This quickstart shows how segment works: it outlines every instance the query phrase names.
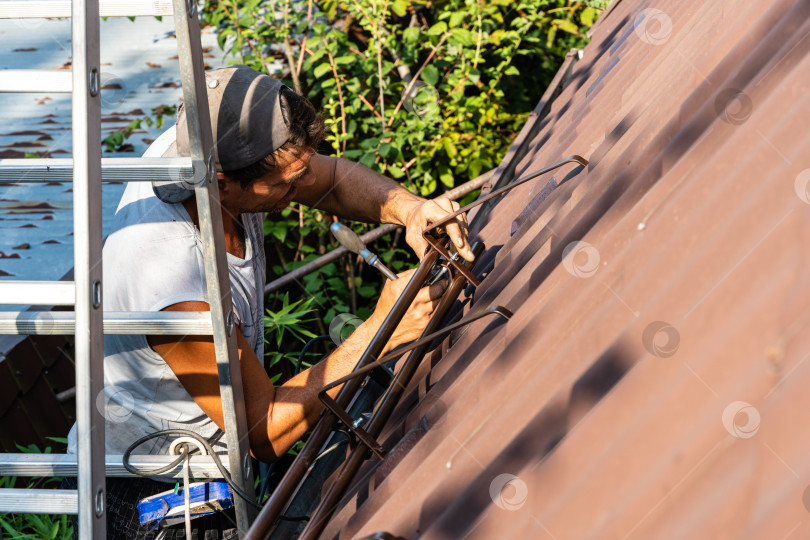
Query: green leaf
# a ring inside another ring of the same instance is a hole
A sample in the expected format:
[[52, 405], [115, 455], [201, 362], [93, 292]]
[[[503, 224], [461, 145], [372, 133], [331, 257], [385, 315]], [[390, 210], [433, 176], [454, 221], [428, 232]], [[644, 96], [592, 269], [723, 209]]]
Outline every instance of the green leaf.
[[556, 26], [550, 26], [548, 31], [547, 34], [547, 42], [546, 44], [548, 48], [552, 47], [556, 36], [557, 28]]
[[459, 26], [467, 15], [466, 11], [458, 11], [451, 14], [449, 22], [449, 26], [455, 28]]
[[599, 14], [597, 10], [591, 7], [586, 7], [580, 14], [580, 20], [583, 26], [590, 27], [594, 24]]
[[399, 167], [395, 165], [392, 165], [388, 167], [388, 172], [393, 179], [398, 179], [403, 177], [405, 176], [405, 172]]
[[351, 55], [345, 55], [343, 56], [339, 56], [333, 59], [336, 65], [345, 65], [354, 63], [358, 57]]
[[419, 28], [415, 27], [409, 27], [404, 30], [402, 36], [404, 40], [408, 43], [415, 43], [419, 38], [420, 32]]
[[370, 168], [374, 167], [377, 155], [376, 152], [368, 152], [360, 159], [360, 163]]
[[437, 68], [432, 64], [425, 66], [421, 74], [422, 80], [429, 85], [434, 86], [438, 83], [439, 77], [439, 72]]
[[520, 75], [519, 69], [512, 65], [511, 65], [504, 71], [504, 75]]
[[475, 158], [469, 165], [469, 173], [471, 178], [475, 178], [480, 176], [482, 165], [481, 161]]
[[314, 68], [313, 73], [316, 79], [321, 77], [332, 69], [329, 63], [322, 63]]
[[406, 15], [409, 5], [408, 0], [394, 0], [392, 5], [392, 9], [397, 16], [402, 17]]
[[446, 187], [451, 188], [454, 186], [454, 178], [452, 173], [447, 167], [443, 166], [439, 168], [439, 179]]
[[575, 35], [579, 35], [579, 29], [576, 24], [571, 21], [560, 19], [556, 19], [552, 21], [552, 25], [564, 31]]
[[468, 30], [460, 28], [457, 28], [452, 31], [451, 37], [452, 36], [451, 40], [463, 46], [469, 46], [473, 45], [473, 40], [471, 32]]
[[440, 21], [435, 24], [429, 29], [425, 32], [430, 35], [440, 35], [444, 34], [447, 30], [447, 25], [444, 21]]

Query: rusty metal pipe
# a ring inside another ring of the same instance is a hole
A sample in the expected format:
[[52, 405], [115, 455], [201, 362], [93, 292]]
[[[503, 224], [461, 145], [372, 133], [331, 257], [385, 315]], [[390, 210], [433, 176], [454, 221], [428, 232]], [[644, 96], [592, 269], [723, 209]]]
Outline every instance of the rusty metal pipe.
[[[337, 424], [337, 420], [332, 414], [321, 416], [306, 443], [265, 505], [245, 537], [246, 540], [255, 540], [268, 537], [285, 506], [317, 456], [319, 451]], [[423, 258], [414, 274], [359, 360], [355, 369], [360, 368], [373, 361], [378, 357], [406, 312], [411, 305], [439, 257], [438, 253], [432, 251]], [[362, 379], [355, 379], [346, 383], [335, 400], [344, 408], [360, 386]]]
[[[308, 540], [317, 538], [323, 530], [334, 511], [337, 504], [362, 464], [368, 458], [369, 448], [363, 445], [357, 445], [346, 461], [339, 475], [312, 515], [307, 526], [298, 540]], [[420, 363], [430, 343], [428, 342], [414, 349], [403, 364], [373, 414], [366, 431], [375, 438], [379, 435], [395, 408]], [[467, 279], [461, 274], [457, 274], [453, 279], [422, 335], [424, 337], [436, 331], [443, 325], [445, 317], [467, 283]], [[477, 243], [473, 249], [476, 262], [483, 250], [483, 244]], [[474, 265], [466, 261], [465, 267], [470, 268]]]

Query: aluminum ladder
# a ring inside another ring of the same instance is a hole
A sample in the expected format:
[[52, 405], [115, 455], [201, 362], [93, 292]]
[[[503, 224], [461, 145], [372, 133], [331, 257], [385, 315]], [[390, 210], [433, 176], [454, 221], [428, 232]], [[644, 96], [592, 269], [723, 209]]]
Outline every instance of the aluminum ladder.
[[[57, 476], [78, 474], [78, 490], [28, 489], [0, 489], [0, 512], [52, 514], [77, 513], [80, 539], [106, 538], [105, 476], [128, 476], [118, 456], [105, 456], [104, 418], [95, 401], [103, 390], [103, 334], [213, 335], [229, 454], [228, 465], [233, 482], [248, 494], [254, 494], [241, 375], [239, 367], [221, 213], [220, 209], [202, 56], [196, 0], [61, 0], [53, 1], [0, 1], [0, 19], [72, 17], [72, 71], [0, 70], [0, 92], [72, 92], [73, 159], [0, 159], [0, 183], [73, 181], [74, 245], [74, 282], [60, 282], [0, 280], [0, 305], [74, 305], [74, 312], [0, 312], [0, 334], [75, 334], [76, 392], [78, 455], [0, 454], [0, 475]], [[182, 179], [194, 187], [201, 229], [210, 312], [114, 312], [103, 314], [101, 185], [103, 181], [148, 181], [170, 179]], [[191, 158], [101, 159], [99, 16], [160, 16], [174, 14], [183, 92], [192, 152]], [[233, 495], [240, 537], [245, 535], [257, 511], [237, 495]], [[194, 477], [219, 477], [209, 458], [194, 457], [191, 462]], [[132, 456], [132, 464], [145, 470], [170, 462], [167, 456]]]

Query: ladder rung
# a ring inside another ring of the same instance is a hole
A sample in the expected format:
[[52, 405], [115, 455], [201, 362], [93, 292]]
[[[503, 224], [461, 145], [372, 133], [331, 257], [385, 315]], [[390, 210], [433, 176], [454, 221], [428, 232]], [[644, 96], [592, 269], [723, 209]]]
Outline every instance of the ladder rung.
[[[176, 312], [152, 312], [148, 311], [130, 312], [106, 311], [104, 315], [104, 334], [109, 335], [212, 335], [210, 311]], [[0, 335], [71, 335], [75, 333], [75, 313], [68, 311], [20, 311], [18, 312], [0, 312]], [[52, 305], [51, 301], [36, 303], [40, 305]]]
[[0, 280], [0, 305], [45, 305], [50, 306], [75, 304], [75, 284], [71, 281], [32, 281]]
[[72, 72], [68, 70], [13, 69], [6, 70], [0, 70], [0, 93], [23, 93], [27, 92], [46, 93], [72, 93]]
[[[185, 157], [176, 158], [102, 158], [102, 181], [134, 181], [174, 180], [186, 182], [192, 186], [194, 177], [191, 158]], [[44, 159], [0, 159], [0, 183], [39, 182], [73, 182], [73, 160], [68, 158], [46, 158]], [[205, 173], [203, 168], [200, 177]]]
[[[77, 475], [77, 456], [73, 454], [0, 454], [0, 476], [37, 477], [56, 476], [60, 477]], [[129, 462], [139, 471], [148, 472], [166, 466], [175, 460], [178, 456], [160, 455], [132, 455]], [[210, 456], [192, 456], [190, 463], [190, 475], [195, 478], [221, 478], [222, 476]], [[123, 459], [121, 455], [106, 455], [105, 460], [106, 477], [132, 477], [135, 476], [123, 467]], [[162, 475], [163, 478], [181, 478], [183, 474], [182, 464]], [[228, 460], [223, 457], [222, 462], [223, 466], [228, 470]], [[0, 506], [0, 512], [6, 510]]]
[[2, 488], [0, 492], [0, 512], [7, 513], [46, 514], [78, 514], [78, 490], [34, 489], [22, 489]]
[[[7, 1], [0, 2], [0, 19], [31, 18], [58, 18], [71, 17], [71, 0], [49, 1]], [[173, 13], [171, 0], [100, 0], [99, 5], [100, 16], [105, 17], [128, 16], [167, 16]]]

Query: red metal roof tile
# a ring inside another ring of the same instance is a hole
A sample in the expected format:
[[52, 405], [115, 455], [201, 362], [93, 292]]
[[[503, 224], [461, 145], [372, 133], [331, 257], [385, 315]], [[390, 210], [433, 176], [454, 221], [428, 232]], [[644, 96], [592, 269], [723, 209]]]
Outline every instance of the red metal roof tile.
[[[503, 163], [491, 184], [500, 185], [576, 152], [591, 161], [583, 171], [570, 166], [555, 172], [560, 187], [528, 213], [523, 212], [551, 178], [549, 174], [504, 196], [492, 209], [478, 211], [472, 235], [487, 242], [489, 271], [465, 312], [502, 304], [515, 313], [505, 325], [480, 320], [455, 336], [453, 345], [425, 361], [381, 438], [397, 445], [385, 462], [370, 461], [328, 524], [322, 537], [357, 538], [383, 530], [402, 537], [457, 538], [527, 537], [532, 538], [803, 538], [810, 532], [808, 478], [810, 439], [802, 435], [802, 414], [810, 405], [802, 386], [807, 371], [810, 276], [803, 256], [810, 232], [808, 138], [800, 120], [809, 116], [810, 3], [753, 3], [729, 0], [701, 4], [623, 1], [598, 23], [565, 88], [542, 117], [532, 118], [520, 136], [530, 141], [521, 157], [518, 139], [506, 159], [517, 158], [514, 177]], [[513, 234], [512, 223], [523, 211], [522, 223]]]

